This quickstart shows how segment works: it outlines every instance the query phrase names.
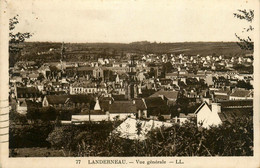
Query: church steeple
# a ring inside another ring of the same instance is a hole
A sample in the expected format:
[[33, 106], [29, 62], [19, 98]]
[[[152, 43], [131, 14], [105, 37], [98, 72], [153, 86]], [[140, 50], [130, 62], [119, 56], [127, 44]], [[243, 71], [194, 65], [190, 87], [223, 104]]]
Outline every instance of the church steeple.
[[127, 82], [126, 91], [126, 97], [129, 101], [130, 100], [137, 97], [137, 85], [136, 81], [137, 83], [136, 76], [136, 66], [134, 58], [134, 55], [132, 55], [130, 60], [131, 60], [129, 65], [128, 66], [128, 77], [129, 77]]
[[131, 61], [130, 61], [128, 73], [130, 82], [135, 82], [136, 80], [136, 66], [133, 54], [131, 57]]

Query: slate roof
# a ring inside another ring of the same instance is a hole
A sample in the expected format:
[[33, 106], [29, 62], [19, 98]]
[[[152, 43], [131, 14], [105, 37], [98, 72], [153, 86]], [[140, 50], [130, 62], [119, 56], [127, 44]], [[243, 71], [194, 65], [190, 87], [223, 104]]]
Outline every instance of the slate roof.
[[75, 103], [91, 103], [89, 102], [93, 99], [88, 95], [47, 95], [46, 97], [49, 103], [52, 104], [65, 104], [67, 100], [68, 101]]
[[246, 97], [250, 96], [251, 93], [252, 95], [253, 91], [245, 90], [235, 90], [234, 92], [230, 94], [230, 96], [239, 97]]
[[252, 109], [248, 108], [244, 109], [231, 109], [225, 110], [220, 113], [218, 113], [219, 116], [222, 122], [227, 122], [225, 121], [233, 122], [236, 118], [240, 118], [244, 116], [250, 117], [254, 116], [253, 115]]
[[239, 107], [248, 106], [253, 107], [253, 100], [226, 100], [226, 101], [224, 100], [222, 101], [218, 101], [218, 103], [221, 103], [221, 107], [224, 108], [231, 107], [235, 108], [233, 107]]
[[40, 93], [37, 88], [33, 87], [17, 87], [17, 98], [25, 97], [29, 98], [27, 97], [31, 97], [40, 96]]
[[115, 101], [110, 105], [109, 106], [109, 113], [135, 113], [137, 112], [136, 105], [132, 103], [134, 102], [130, 101]]
[[213, 97], [217, 100], [229, 100], [229, 96], [227, 95], [216, 95]]
[[226, 101], [219, 101], [220, 104], [221, 102], [221, 113], [219, 113], [219, 116], [222, 121], [227, 121], [231, 122], [234, 121], [234, 120], [237, 116], [238, 118], [243, 116], [252, 117], [253, 115], [253, 100], [230, 100]]
[[177, 99], [178, 97], [178, 91], [167, 91], [161, 90], [154, 93], [154, 94], [149, 97], [160, 97], [158, 96], [162, 95], [168, 99]]
[[160, 97], [147, 97], [149, 98], [145, 98], [145, 102], [148, 109], [149, 108], [158, 107], [166, 105], [165, 101]]
[[70, 100], [74, 103], [87, 103], [93, 100], [93, 98], [91, 96], [87, 95], [69, 95]]
[[17, 94], [27, 94], [25, 93], [29, 94], [33, 94], [38, 93], [38, 92], [37, 88], [33, 87], [17, 87]]
[[143, 99], [135, 99], [136, 109], [139, 110], [146, 110], [147, 109], [145, 103]]
[[113, 100], [120, 101], [127, 100], [125, 97], [125, 95], [113, 95], [111, 96], [115, 99]]
[[107, 111], [109, 110], [109, 100], [101, 100], [99, 103], [102, 110]]
[[46, 98], [49, 104], [65, 104], [66, 100], [70, 99], [69, 98], [69, 95], [47, 95]]

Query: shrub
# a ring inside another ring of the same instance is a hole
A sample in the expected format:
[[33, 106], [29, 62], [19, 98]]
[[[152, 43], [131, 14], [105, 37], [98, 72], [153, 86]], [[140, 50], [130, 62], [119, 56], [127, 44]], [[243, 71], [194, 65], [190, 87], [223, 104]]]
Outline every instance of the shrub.
[[[114, 126], [112, 122], [106, 122], [98, 124], [90, 124], [79, 126], [61, 127], [56, 129], [49, 135], [48, 140], [52, 145], [60, 148], [62, 147], [74, 151], [77, 156], [253, 156], [253, 125], [252, 118], [244, 118], [237, 119], [232, 122], [226, 122], [218, 127], [211, 127], [210, 129], [198, 128], [196, 123], [192, 121], [187, 122], [180, 126], [177, 124], [169, 128], [164, 128], [164, 127], [149, 132], [146, 140], [142, 141], [136, 140], [132, 140], [120, 138], [119, 134], [109, 134], [118, 124]], [[137, 130], [141, 131], [137, 123]]]

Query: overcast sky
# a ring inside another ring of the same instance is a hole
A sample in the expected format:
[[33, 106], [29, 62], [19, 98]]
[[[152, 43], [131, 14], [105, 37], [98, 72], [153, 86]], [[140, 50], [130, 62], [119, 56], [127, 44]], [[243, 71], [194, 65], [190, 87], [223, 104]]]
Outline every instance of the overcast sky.
[[240, 9], [254, 9], [256, 0], [177, 0], [161, 0], [155, 1], [133, 0], [102, 0], [104, 1], [96, 0], [16, 0], [9, 3], [9, 10], [10, 18], [18, 13], [20, 22], [15, 31], [26, 32], [31, 32], [35, 35], [29, 41], [83, 42], [122, 42], [126, 43], [135, 41], [168, 42], [203, 41], [236, 41], [235, 33], [240, 34], [243, 27], [247, 27], [247, 23], [233, 17], [233, 13]]

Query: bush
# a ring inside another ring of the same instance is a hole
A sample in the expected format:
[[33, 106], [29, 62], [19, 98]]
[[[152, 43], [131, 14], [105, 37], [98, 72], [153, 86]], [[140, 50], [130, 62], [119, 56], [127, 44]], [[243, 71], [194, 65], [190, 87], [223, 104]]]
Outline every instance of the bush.
[[53, 130], [53, 126], [51, 123], [47, 122], [36, 122], [38, 123], [28, 124], [10, 124], [9, 131], [9, 147], [11, 148], [15, 148], [34, 147], [48, 147], [51, 145], [46, 141], [46, 137], [47, 139], [49, 133]]
[[[196, 122], [192, 121], [187, 122], [182, 125], [175, 125], [170, 128], [162, 128], [149, 132], [145, 141], [123, 139], [117, 134], [110, 134], [113, 129], [119, 124], [113, 126], [113, 123], [106, 122], [99, 124], [90, 124], [78, 126], [72, 126], [56, 128], [49, 136], [48, 140], [52, 145], [54, 147], [62, 148], [62, 147], [72, 151], [78, 156], [253, 156], [253, 123], [251, 118], [242, 118], [240, 119], [236, 119], [233, 123], [227, 122], [218, 127], [211, 127], [210, 129], [198, 128]], [[136, 129], [139, 129], [138, 124]]]

